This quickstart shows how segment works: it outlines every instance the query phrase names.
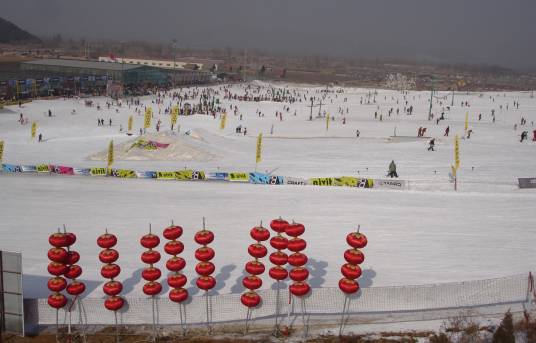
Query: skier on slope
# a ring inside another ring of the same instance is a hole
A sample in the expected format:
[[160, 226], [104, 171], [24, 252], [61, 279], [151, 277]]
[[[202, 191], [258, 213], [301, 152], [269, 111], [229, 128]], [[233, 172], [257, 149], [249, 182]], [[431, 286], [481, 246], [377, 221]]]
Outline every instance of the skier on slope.
[[445, 130], [444, 136], [448, 137], [449, 135], [450, 128], [448, 125]]
[[432, 138], [429, 143], [428, 151], [436, 151], [434, 150], [435, 142], [435, 138]]
[[396, 169], [396, 165], [393, 159], [389, 165], [389, 171], [387, 175], [388, 176], [392, 178], [394, 177], [398, 178], [398, 175]]

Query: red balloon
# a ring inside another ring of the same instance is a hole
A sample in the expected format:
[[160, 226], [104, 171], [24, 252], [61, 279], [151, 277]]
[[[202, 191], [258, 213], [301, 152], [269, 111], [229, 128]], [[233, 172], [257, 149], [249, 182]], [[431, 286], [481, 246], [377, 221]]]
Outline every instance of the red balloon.
[[99, 260], [103, 263], [107, 263], [107, 264], [115, 262], [119, 257], [119, 253], [114, 249], [104, 249], [106, 250], [102, 250], [99, 254]]
[[184, 246], [182, 242], [178, 241], [170, 241], [165, 244], [164, 247], [165, 252], [170, 255], [177, 255], [181, 253], [184, 249]]
[[183, 302], [184, 301], [188, 298], [188, 292], [186, 289], [182, 288], [173, 288], [175, 289], [171, 289], [169, 293], [169, 299], [174, 302], [179, 303]]
[[53, 294], [48, 297], [48, 301], [47, 301], [50, 306], [57, 309], [64, 307], [67, 303], [67, 299], [63, 294], [57, 293], [58, 294]]
[[202, 248], [198, 248], [195, 252], [195, 258], [200, 261], [207, 262], [214, 258], [215, 254], [214, 250], [212, 248], [208, 247], [200, 247]]
[[66, 232], [65, 235], [67, 239], [67, 243], [69, 247], [75, 243], [77, 238], [75, 234], [70, 232]]
[[307, 256], [301, 253], [297, 252], [292, 254], [288, 257], [288, 263], [293, 266], [299, 267], [304, 265], [306, 264], [308, 260]]
[[159, 245], [160, 241], [159, 237], [151, 233], [145, 235], [140, 239], [140, 243], [144, 248], [151, 249], [156, 247]]
[[252, 275], [251, 275], [243, 278], [242, 282], [245, 288], [252, 290], [254, 290], [260, 288], [262, 285], [262, 281], [259, 277]]
[[270, 239], [270, 245], [275, 249], [279, 250], [283, 250], [287, 248], [288, 243], [288, 239], [282, 236], [278, 235], [273, 237]]
[[77, 251], [71, 250], [72, 251], [68, 251], [67, 255], [66, 264], [76, 264], [80, 259], [80, 255]]
[[281, 233], [285, 232], [286, 228], [289, 224], [288, 222], [280, 218], [279, 219], [275, 219], [271, 221], [270, 225], [271, 229], [279, 233]]
[[106, 299], [104, 303], [105, 308], [111, 311], [116, 311], [121, 309], [124, 305], [124, 299], [118, 296], [111, 296]]
[[344, 258], [347, 262], [355, 265], [360, 264], [364, 261], [365, 258], [363, 253], [360, 250], [356, 249], [349, 249], [344, 252]]
[[270, 267], [269, 273], [270, 277], [276, 280], [283, 280], [287, 278], [288, 274], [287, 270], [283, 268], [280, 266], [276, 266], [271, 268]]
[[270, 235], [270, 233], [266, 228], [262, 227], [255, 227], [250, 230], [250, 235], [254, 240], [259, 241], [265, 241], [269, 239]]
[[180, 257], [175, 257], [177, 256], [170, 258], [166, 263], [166, 267], [168, 270], [177, 272], [182, 270], [185, 267], [186, 263], [184, 259]]
[[355, 232], [351, 233], [349, 233], [346, 238], [347, 243], [354, 248], [360, 249], [365, 247], [366, 246], [368, 242], [366, 236], [363, 234]]
[[145, 268], [142, 272], [142, 278], [147, 281], [155, 281], [159, 279], [161, 275], [161, 271], [157, 268], [153, 267], [147, 267], [149, 268]]
[[303, 224], [295, 223], [291, 223], [293, 224], [289, 224], [285, 229], [285, 233], [290, 236], [293, 237], [297, 237], [303, 234], [305, 230], [305, 228]]
[[55, 262], [50, 262], [47, 268], [48, 272], [53, 275], [58, 276], [60, 276], [66, 273], [68, 267], [64, 264]]
[[200, 262], [196, 265], [195, 269], [198, 275], [207, 276], [211, 275], [215, 270], [215, 267], [213, 263], [209, 262]]
[[252, 308], [258, 306], [261, 301], [261, 297], [255, 292], [245, 292], [241, 297], [241, 303], [247, 307]]
[[65, 249], [61, 248], [50, 248], [47, 254], [49, 259], [49, 260], [59, 263], [65, 263], [67, 259], [68, 255], [67, 251]]
[[101, 267], [101, 274], [104, 278], [111, 279], [112, 279], [116, 277], [120, 274], [121, 269], [120, 268], [117, 264], [108, 264]]
[[50, 245], [51, 245], [58, 248], [65, 247], [69, 245], [69, 239], [65, 234], [58, 232], [57, 233], [51, 234], [49, 237], [49, 241]]
[[356, 293], [359, 289], [360, 288], [358, 283], [354, 280], [346, 278], [342, 278], [339, 282], [339, 288], [345, 293], [349, 294]]
[[362, 273], [362, 272], [361, 268], [357, 265], [353, 265], [353, 264], [348, 263], [341, 266], [341, 273], [343, 274], [345, 278], [350, 279], [356, 279], [360, 277]]
[[271, 253], [269, 258], [271, 262], [272, 263], [276, 265], [283, 265], [287, 263], [288, 261], [288, 257], [285, 253], [278, 251], [275, 252]]
[[201, 230], [196, 233], [194, 237], [195, 242], [196, 242], [201, 245], [206, 245], [211, 243], [214, 239], [214, 235], [211, 231], [207, 230]]
[[309, 274], [309, 271], [305, 268], [301, 267], [297, 267], [295, 268], [294, 268], [290, 271], [289, 276], [293, 281], [296, 281], [300, 282], [304, 281], [308, 278]]
[[257, 244], [253, 244], [249, 245], [248, 249], [248, 253], [253, 257], [257, 258], [261, 258], [266, 256], [268, 251], [267, 252], [267, 248], [263, 245], [259, 243], [255, 243]]
[[174, 225], [164, 229], [163, 234], [164, 237], [169, 240], [175, 240], [181, 237], [183, 231], [182, 227]]
[[196, 283], [197, 287], [203, 290], [209, 290], [215, 287], [216, 283], [216, 280], [211, 276], [200, 276], [196, 281]]
[[154, 264], [158, 262], [160, 260], [161, 256], [159, 252], [154, 250], [148, 250], [144, 252], [143, 252], [141, 256], [141, 259], [144, 263], [149, 264]]
[[53, 277], [48, 280], [47, 285], [48, 289], [53, 292], [60, 292], [66, 288], [67, 284], [66, 280], [64, 278], [60, 277]]
[[288, 243], [288, 250], [295, 252], [299, 252], [305, 250], [306, 246], [306, 241], [300, 238], [292, 238]]
[[249, 273], [253, 275], [259, 275], [265, 272], [265, 265], [258, 261], [249, 261], [245, 266], [245, 270]]
[[167, 281], [168, 285], [173, 288], [180, 288], [184, 286], [187, 282], [187, 277], [183, 274], [179, 274], [173, 274], [168, 276]]
[[105, 249], [109, 249], [113, 247], [117, 244], [117, 239], [115, 235], [107, 233], [100, 235], [97, 239], [97, 245], [102, 248]]
[[108, 281], [110, 282], [106, 282], [103, 286], [103, 292], [108, 295], [110, 296], [114, 296], [119, 294], [122, 291], [123, 287], [121, 283], [117, 281]]
[[160, 283], [151, 281], [152, 282], [147, 282], [143, 287], [143, 291], [146, 295], [150, 295], [152, 296], [156, 295], [160, 293], [162, 289], [162, 287]]
[[82, 273], [82, 268], [78, 265], [70, 265], [65, 273], [65, 277], [69, 279], [75, 279], [79, 277]]
[[76, 296], [82, 294], [85, 290], [85, 285], [83, 282], [75, 281], [73, 282], [67, 286], [66, 290], [68, 294]]
[[290, 285], [289, 289], [292, 294], [299, 297], [306, 295], [310, 290], [310, 286], [307, 283], [303, 282], [296, 282], [291, 285]]

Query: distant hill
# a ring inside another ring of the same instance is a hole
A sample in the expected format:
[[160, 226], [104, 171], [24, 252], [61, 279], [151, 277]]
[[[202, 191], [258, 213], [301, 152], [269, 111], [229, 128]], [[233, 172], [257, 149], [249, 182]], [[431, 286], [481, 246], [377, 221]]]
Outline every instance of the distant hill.
[[0, 17], [0, 43], [11, 43], [28, 42], [37, 43], [42, 41], [35, 36], [21, 29], [14, 24]]

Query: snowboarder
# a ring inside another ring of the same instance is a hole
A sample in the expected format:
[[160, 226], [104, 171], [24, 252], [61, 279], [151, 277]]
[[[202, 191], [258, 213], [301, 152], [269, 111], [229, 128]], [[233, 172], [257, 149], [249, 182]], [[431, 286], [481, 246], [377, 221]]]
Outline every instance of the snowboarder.
[[528, 131], [523, 131], [521, 135], [521, 136], [520, 142], [524, 142], [523, 141], [528, 139]]
[[449, 135], [450, 128], [448, 125], [445, 130], [444, 136], [448, 137]]
[[50, 109], [48, 111], [48, 116], [51, 117], [52, 117], [52, 113]]
[[388, 176], [392, 178], [394, 177], [398, 178], [398, 175], [396, 169], [396, 165], [393, 159], [389, 165], [389, 171], [387, 175]]
[[432, 138], [429, 143], [428, 151], [436, 151], [434, 150], [435, 142], [435, 138]]
[[38, 141], [41, 142], [42, 142], [42, 139], [43, 137], [41, 132], [38, 137]]
[[[359, 138], [360, 134], [360, 132], [357, 128], [356, 133], [356, 138]], [[535, 136], [536, 138], [536, 133]]]

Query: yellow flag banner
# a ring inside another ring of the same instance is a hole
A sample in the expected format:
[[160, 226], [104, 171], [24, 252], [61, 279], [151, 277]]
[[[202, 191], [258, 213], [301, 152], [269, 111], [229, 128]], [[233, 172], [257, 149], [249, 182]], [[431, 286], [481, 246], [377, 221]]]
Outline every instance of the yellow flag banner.
[[150, 128], [151, 124], [152, 113], [152, 109], [150, 107], [146, 109], [144, 119], [144, 127], [145, 129]]
[[113, 140], [111, 140], [109, 145], [108, 154], [108, 167], [109, 169], [112, 165], [114, 161], [114, 151]]
[[329, 129], [330, 116], [329, 113], [327, 113], [326, 118], [326, 131], [330, 130]]
[[256, 163], [257, 163], [261, 162], [262, 158], [262, 133], [259, 133], [258, 138], [257, 136], [256, 154]]
[[128, 131], [132, 131], [133, 125], [133, 116], [131, 116], [133, 115], [129, 116], [128, 123]]
[[1, 164], [3, 159], [4, 145], [4, 141], [0, 141], [0, 166], [1, 168]]
[[172, 110], [171, 121], [171, 125], [174, 126], [176, 124], [179, 112], [179, 110], [178, 106], [174, 106]]
[[220, 129], [222, 130], [224, 129], [226, 125], [227, 113], [223, 113], [223, 114], [220, 121]]
[[467, 111], [466, 114], [464, 127], [466, 132], [468, 129], [468, 115], [469, 115]]
[[37, 128], [37, 124], [36, 122], [32, 122], [31, 131], [31, 138], [34, 139], [36, 135]]

